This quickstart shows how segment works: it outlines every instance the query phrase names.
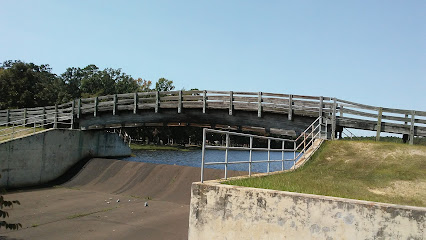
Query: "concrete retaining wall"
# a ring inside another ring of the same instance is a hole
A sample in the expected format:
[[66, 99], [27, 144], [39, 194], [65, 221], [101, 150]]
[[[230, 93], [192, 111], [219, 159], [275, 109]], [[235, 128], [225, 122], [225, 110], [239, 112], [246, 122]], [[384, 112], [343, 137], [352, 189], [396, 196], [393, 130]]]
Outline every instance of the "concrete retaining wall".
[[189, 228], [189, 240], [202, 239], [325, 239], [329, 240], [334, 239], [426, 239], [425, 233], [426, 229], [426, 208], [405, 206], [314, 195], [225, 185], [221, 184], [217, 181], [210, 181], [202, 183], [192, 183]]
[[0, 171], [1, 169], [0, 187], [9, 188], [38, 185], [51, 181], [59, 177], [63, 174], [72, 166], [82, 159], [88, 157], [110, 157], [129, 156], [131, 152], [130, 148], [121, 140], [117, 134], [100, 131], [89, 131], [58, 129], [50, 129], [32, 135], [16, 139], [0, 144]]

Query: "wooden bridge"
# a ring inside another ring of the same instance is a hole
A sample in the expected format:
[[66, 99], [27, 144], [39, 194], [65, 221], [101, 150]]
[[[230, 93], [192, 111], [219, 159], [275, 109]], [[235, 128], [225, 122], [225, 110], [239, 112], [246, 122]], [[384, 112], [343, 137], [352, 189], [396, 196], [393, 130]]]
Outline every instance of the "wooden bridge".
[[143, 92], [112, 95], [78, 99], [61, 105], [32, 108], [0, 110], [0, 125], [18, 125], [35, 126], [40, 123], [56, 125], [60, 123], [59, 119], [67, 119], [72, 127], [84, 129], [98, 129], [116, 127], [158, 126], [204, 126], [216, 128], [235, 128], [250, 131], [263, 131], [281, 135], [297, 136], [319, 116], [323, 116], [323, 122], [328, 125], [329, 138], [333, 139], [346, 128], [350, 128], [376, 131], [378, 139], [381, 132], [401, 134], [409, 138], [412, 144], [414, 136], [426, 136], [426, 111], [419, 111], [389, 108], [366, 105], [330, 97], [312, 96], [258, 92], [208, 91], [198, 91], [191, 91]]

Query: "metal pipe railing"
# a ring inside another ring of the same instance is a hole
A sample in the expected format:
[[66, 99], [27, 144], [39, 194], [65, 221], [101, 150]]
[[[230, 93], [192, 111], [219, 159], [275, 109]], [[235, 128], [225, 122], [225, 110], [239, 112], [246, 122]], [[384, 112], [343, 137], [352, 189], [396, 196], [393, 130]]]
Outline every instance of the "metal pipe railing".
[[[269, 165], [273, 162], [281, 162], [281, 170], [284, 170], [284, 162], [290, 161], [294, 163], [291, 169], [294, 169], [301, 156], [306, 153], [309, 148], [314, 145], [314, 141], [317, 139], [322, 138], [322, 130], [327, 131], [327, 121], [322, 121], [322, 117], [318, 117], [314, 122], [294, 140], [281, 138], [261, 136], [249, 134], [232, 132], [227, 131], [204, 128], [203, 131], [202, 157], [201, 166], [201, 183], [204, 179], [204, 172], [205, 166], [212, 165], [224, 165], [224, 178], [228, 179], [228, 165], [233, 164], [249, 164], [248, 171], [250, 177], [252, 174], [252, 163], [267, 163], [267, 167], [266, 171], [268, 174], [271, 170]], [[225, 158], [223, 162], [206, 162], [206, 151], [207, 149], [225, 150]], [[215, 146], [207, 144], [207, 133], [212, 133], [223, 134], [226, 136], [225, 141], [225, 146]], [[229, 161], [229, 150], [244, 151], [249, 151], [249, 160]], [[239, 146], [235, 147], [230, 145], [230, 136], [249, 137], [249, 147], [243, 147]], [[262, 151], [267, 152], [267, 160], [253, 160], [253, 151]], [[253, 147], [253, 139], [260, 139], [267, 140], [267, 147]], [[271, 152], [281, 152], [281, 160], [271, 160]], [[281, 142], [281, 149], [271, 148], [271, 141], [276, 141]], [[285, 152], [293, 152], [293, 158], [285, 159]], [[285, 149], [285, 143], [293, 143], [293, 147]], [[300, 144], [296, 143], [301, 140]]]

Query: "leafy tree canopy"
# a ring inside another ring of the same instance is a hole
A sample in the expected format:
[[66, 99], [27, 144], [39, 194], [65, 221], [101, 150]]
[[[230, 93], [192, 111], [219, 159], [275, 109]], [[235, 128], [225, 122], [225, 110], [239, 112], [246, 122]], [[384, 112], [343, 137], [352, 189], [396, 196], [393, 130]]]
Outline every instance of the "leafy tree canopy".
[[155, 90], [158, 91], [170, 91], [174, 89], [175, 89], [175, 87], [172, 80], [169, 80], [165, 78], [160, 78], [156, 83]]
[[155, 88], [151, 88], [152, 82], [141, 78], [136, 79], [125, 73], [120, 69], [106, 68], [102, 70], [94, 64], [89, 65], [83, 68], [75, 67], [67, 68], [65, 72], [59, 75], [59, 76], [51, 72], [51, 68], [47, 64], [39, 65], [17, 61], [8, 60], [0, 64], [0, 109], [15, 108], [35, 107], [51, 105], [67, 102], [73, 99], [141, 91], [169, 91], [175, 89], [173, 81], [165, 78], [160, 78], [155, 84]]

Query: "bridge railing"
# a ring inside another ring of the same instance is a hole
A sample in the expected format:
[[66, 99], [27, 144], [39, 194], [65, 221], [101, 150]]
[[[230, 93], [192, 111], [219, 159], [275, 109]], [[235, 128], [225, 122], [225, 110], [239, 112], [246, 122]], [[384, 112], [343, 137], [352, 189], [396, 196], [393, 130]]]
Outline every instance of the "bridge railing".
[[184, 108], [197, 108], [202, 109], [204, 113], [210, 109], [228, 109], [231, 116], [234, 110], [257, 111], [260, 118], [264, 112], [288, 114], [290, 119], [295, 115], [318, 117], [321, 113], [326, 114], [332, 114], [332, 98], [326, 97], [306, 96], [298, 95], [257, 92], [208, 91], [193, 90], [187, 91], [143, 92], [111, 95], [88, 98], [77, 99], [61, 105], [32, 108], [0, 110], [0, 122], [8, 122], [21, 119], [57, 111], [59, 115], [63, 115], [71, 113], [78, 118], [82, 115], [87, 114], [92, 114], [96, 116], [101, 112], [110, 112], [115, 115], [120, 111], [133, 111], [135, 114], [139, 110], [151, 109], [157, 112], [161, 109], [171, 109], [175, 108], [179, 114]]
[[339, 125], [347, 127], [376, 131], [376, 138], [378, 141], [381, 132], [408, 134], [411, 145], [413, 142], [414, 136], [426, 136], [426, 112], [422, 111], [409, 110], [390, 108], [379, 107], [352, 102], [340, 99], [336, 99], [335, 106], [336, 112], [335, 114]]
[[121, 111], [131, 111], [135, 113], [142, 110], [152, 110], [157, 113], [163, 109], [175, 109], [179, 114], [186, 109], [195, 108], [202, 109], [203, 114], [210, 110], [219, 109], [227, 109], [232, 116], [235, 110], [250, 111], [257, 112], [259, 118], [265, 113], [275, 113], [286, 114], [291, 121], [295, 115], [313, 117], [323, 116], [329, 118], [332, 126], [332, 138], [334, 138], [337, 125], [342, 127], [362, 129], [376, 131], [379, 139], [381, 132], [408, 134], [412, 143], [414, 136], [426, 136], [426, 111], [420, 111], [397, 109], [372, 106], [329, 97], [296, 95], [261, 92], [253, 92], [192, 90], [188, 91], [145, 92], [131, 93], [77, 99], [61, 105], [32, 108], [0, 110], [0, 123], [9, 122], [49, 113], [58, 113], [59, 117], [69, 114], [79, 119], [82, 115], [92, 114], [97, 117], [100, 113], [110, 113], [114, 115]]
[[9, 123], [0, 123], [0, 142], [10, 140], [22, 136], [34, 133], [37, 131], [49, 128], [56, 128], [59, 126], [70, 126], [72, 129], [73, 119], [72, 114], [58, 114], [58, 112], [52, 112], [50, 113], [42, 114], [35, 116], [21, 119], [8, 122]]
[[[258, 163], [267, 163], [266, 170], [267, 174], [271, 171], [270, 167], [272, 162], [281, 162], [281, 171], [285, 170], [285, 162], [291, 162], [293, 163], [290, 169], [296, 169], [298, 166], [298, 162], [302, 160], [302, 155], [306, 153], [314, 144], [315, 140], [320, 139], [326, 136], [327, 128], [327, 124], [323, 122], [323, 117], [319, 117], [295, 140], [281, 138], [262, 136], [257, 135], [234, 132], [218, 130], [206, 128], [203, 129], [203, 142], [202, 149], [201, 172], [201, 183], [204, 179], [204, 170], [205, 166], [214, 165], [224, 165], [224, 179], [227, 179], [228, 175], [228, 165], [235, 164], [248, 164], [248, 173], [250, 177], [252, 173], [252, 165]], [[224, 161], [214, 162], [206, 162], [206, 149], [217, 150], [224, 150], [225, 154]], [[209, 144], [210, 143], [207, 138], [208, 134], [220, 134], [225, 135], [225, 146]], [[248, 160], [229, 160], [229, 151], [248, 151], [249, 155]], [[248, 146], [231, 146], [231, 136], [237, 137], [248, 138], [249, 142]], [[267, 152], [267, 159], [261, 160], [253, 160], [253, 151], [260, 151]], [[254, 139], [258, 139], [267, 141], [267, 147], [256, 147], [254, 144]], [[271, 152], [281, 152], [281, 160], [271, 160]], [[272, 148], [272, 142], [278, 142], [280, 147], [281, 148]], [[293, 153], [291, 158], [286, 158], [285, 153], [289, 152]]]

